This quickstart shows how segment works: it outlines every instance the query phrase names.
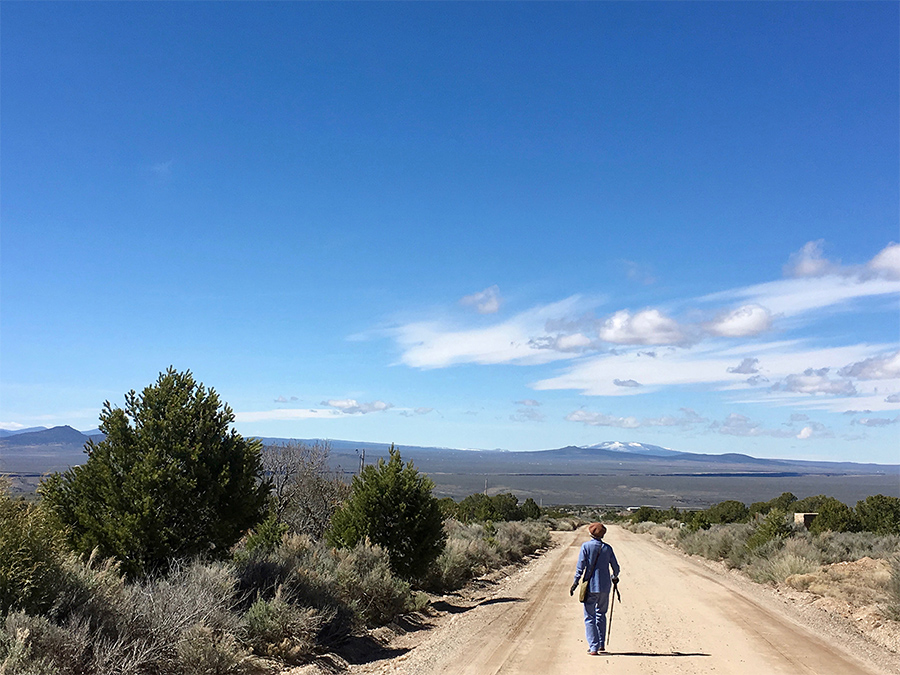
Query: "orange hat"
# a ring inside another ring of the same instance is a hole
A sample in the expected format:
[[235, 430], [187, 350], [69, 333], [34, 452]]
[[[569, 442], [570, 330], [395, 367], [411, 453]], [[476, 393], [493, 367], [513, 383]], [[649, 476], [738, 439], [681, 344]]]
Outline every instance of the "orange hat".
[[601, 539], [606, 534], [607, 528], [602, 523], [598, 522], [594, 522], [588, 526], [588, 530], [591, 536], [595, 539]]

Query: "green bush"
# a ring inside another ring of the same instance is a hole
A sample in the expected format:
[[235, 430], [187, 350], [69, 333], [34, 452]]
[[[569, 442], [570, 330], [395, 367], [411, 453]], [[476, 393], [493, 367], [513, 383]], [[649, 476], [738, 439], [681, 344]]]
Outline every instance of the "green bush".
[[858, 518], [851, 508], [834, 498], [828, 497], [820, 501], [818, 508], [818, 514], [813, 520], [809, 528], [810, 532], [817, 534], [827, 531], [840, 532], [851, 532], [860, 530]]
[[900, 498], [878, 494], [857, 502], [856, 513], [862, 530], [879, 534], [900, 534]]
[[283, 599], [280, 588], [270, 601], [260, 598], [250, 607], [244, 618], [246, 640], [256, 654], [276, 658], [289, 663], [298, 663], [306, 659], [312, 654], [315, 644], [315, 637], [323, 622], [323, 616], [313, 608], [298, 606]]
[[722, 524], [746, 522], [749, 517], [749, 510], [742, 502], [735, 500], [726, 500], [715, 505], [706, 510], [706, 516], [711, 524]]
[[231, 546], [263, 516], [270, 485], [263, 483], [259, 441], [244, 439], [229, 426], [235, 418], [230, 408], [221, 403], [215, 391], [195, 382], [190, 372], [180, 373], [170, 368], [140, 394], [128, 392], [124, 411], [105, 402], [100, 417], [100, 429], [106, 436], [100, 443], [87, 443], [88, 461], [47, 479], [40, 489], [46, 501], [67, 527], [72, 547], [85, 554], [97, 548], [103, 557], [116, 557], [130, 578], [165, 570], [173, 560], [200, 555], [223, 557]]
[[516, 562], [551, 543], [549, 526], [542, 521], [506, 522], [496, 524], [466, 523], [450, 520], [445, 523], [447, 542], [443, 551], [421, 580], [422, 587], [439, 594], [461, 588], [466, 582], [506, 563]]
[[747, 546], [752, 550], [772, 541], [780, 541], [787, 537], [791, 531], [787, 521], [787, 514], [779, 508], [774, 507], [769, 510], [767, 515], [757, 526], [747, 541]]
[[388, 551], [393, 571], [404, 579], [413, 579], [423, 574], [444, 548], [443, 516], [437, 499], [432, 496], [433, 482], [426, 476], [418, 472], [410, 461], [404, 466], [399, 452], [392, 445], [388, 462], [380, 458], [377, 466], [366, 466], [359, 476], [353, 478], [351, 497], [334, 515], [327, 536], [330, 544], [341, 547], [351, 547], [366, 539]]
[[400, 615], [420, 608], [408, 582], [398, 578], [392, 573], [389, 558], [385, 550], [378, 546], [360, 541], [353, 549], [340, 549], [336, 551], [337, 561], [335, 576], [341, 599], [368, 625], [382, 625], [390, 622]]

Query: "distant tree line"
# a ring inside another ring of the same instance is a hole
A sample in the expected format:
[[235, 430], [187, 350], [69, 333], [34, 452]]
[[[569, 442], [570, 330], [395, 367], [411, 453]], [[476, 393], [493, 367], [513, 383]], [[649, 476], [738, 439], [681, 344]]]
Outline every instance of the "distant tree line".
[[517, 496], [511, 493], [504, 493], [491, 496], [481, 493], [476, 493], [466, 497], [458, 503], [449, 497], [440, 500], [440, 507], [445, 517], [454, 519], [464, 523], [477, 522], [489, 522], [519, 521], [540, 518], [543, 512], [540, 507], [530, 496], [521, 505]]
[[704, 510], [679, 510], [673, 507], [665, 510], [642, 506], [632, 514], [631, 521], [664, 523], [670, 520], [680, 521], [692, 529], [706, 529], [716, 524], [743, 523], [764, 520], [767, 516], [779, 514], [783, 520], [791, 513], [818, 513], [808, 529], [815, 534], [826, 531], [841, 532], [870, 532], [876, 534], [900, 534], [900, 498], [878, 494], [859, 500], [854, 508], [830, 496], [817, 495], [799, 499], [792, 493], [786, 492], [771, 500], [748, 505], [736, 500], [727, 500], [716, 504]]

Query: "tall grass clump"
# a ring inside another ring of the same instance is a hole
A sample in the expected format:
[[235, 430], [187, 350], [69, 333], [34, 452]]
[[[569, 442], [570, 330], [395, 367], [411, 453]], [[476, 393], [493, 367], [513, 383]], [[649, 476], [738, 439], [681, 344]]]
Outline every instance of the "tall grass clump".
[[890, 559], [891, 569], [890, 574], [890, 578], [887, 589], [888, 595], [888, 600], [885, 613], [887, 617], [896, 621], [900, 621], [900, 554], [894, 556]]
[[8, 480], [0, 476], [0, 614], [21, 610], [36, 614], [49, 611], [59, 590], [59, 585], [64, 569], [67, 552], [62, 531], [50, 513], [41, 505], [12, 499], [8, 492]]
[[677, 545], [689, 555], [700, 555], [712, 560], [723, 561], [731, 567], [741, 567], [747, 560], [748, 551], [747, 542], [753, 531], [753, 527], [748, 524], [728, 524], [724, 525], [713, 525], [707, 530], [699, 529], [693, 532], [688, 529], [681, 530], [676, 540]]
[[818, 570], [820, 566], [817, 562], [808, 558], [785, 547], [775, 552], [770, 556], [755, 556], [744, 570], [754, 581], [761, 583], [770, 583], [777, 584], [785, 581], [789, 576], [807, 574]]

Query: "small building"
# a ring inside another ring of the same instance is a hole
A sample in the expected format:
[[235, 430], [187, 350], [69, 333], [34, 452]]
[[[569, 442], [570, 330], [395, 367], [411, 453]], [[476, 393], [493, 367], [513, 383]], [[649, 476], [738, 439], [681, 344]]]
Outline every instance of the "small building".
[[794, 523], [801, 525], [808, 529], [811, 524], [818, 514], [817, 512], [798, 512], [794, 514]]

